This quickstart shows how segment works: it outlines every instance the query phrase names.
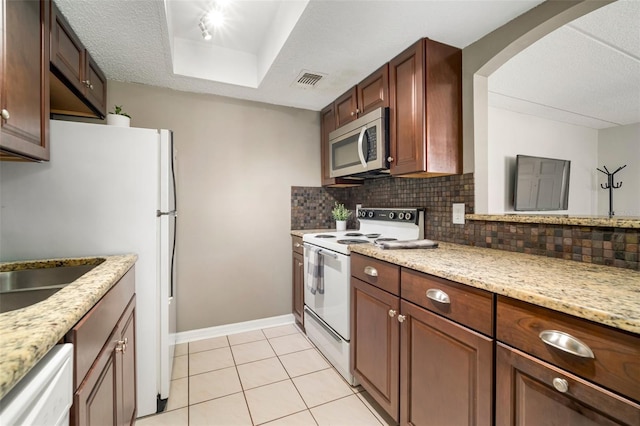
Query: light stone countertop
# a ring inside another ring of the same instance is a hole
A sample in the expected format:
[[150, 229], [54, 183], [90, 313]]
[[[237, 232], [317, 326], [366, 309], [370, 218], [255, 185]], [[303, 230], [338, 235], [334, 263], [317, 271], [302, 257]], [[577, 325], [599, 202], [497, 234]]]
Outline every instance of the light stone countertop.
[[0, 271], [7, 271], [47, 267], [95, 264], [104, 261], [84, 275], [43, 301], [24, 308], [0, 314], [0, 398], [4, 397], [19, 380], [55, 345], [61, 341], [64, 336], [136, 262], [138, 255], [128, 254], [127, 255], [11, 262], [0, 263]]
[[602, 227], [640, 229], [640, 217], [621, 217], [615, 216], [611, 218], [604, 216], [575, 216], [559, 215], [505, 214], [501, 215], [483, 214], [466, 214], [464, 219], [471, 220], [493, 221], [521, 223], [545, 224], [568, 225], [579, 226]]
[[485, 248], [481, 248], [440, 242], [437, 249], [407, 249], [383, 250], [371, 244], [350, 246], [351, 253], [358, 253], [429, 274], [572, 315], [640, 335], [640, 272], [632, 270]]

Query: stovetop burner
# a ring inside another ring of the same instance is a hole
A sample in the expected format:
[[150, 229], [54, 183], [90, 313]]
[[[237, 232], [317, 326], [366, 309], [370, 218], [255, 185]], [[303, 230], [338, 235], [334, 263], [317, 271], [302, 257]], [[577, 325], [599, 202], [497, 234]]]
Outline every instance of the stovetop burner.
[[387, 238], [378, 238], [374, 241], [376, 242], [389, 241], [397, 241], [397, 238], [391, 238], [385, 237]]
[[345, 234], [344, 235], [344, 236], [351, 237], [356, 237], [363, 236], [363, 234], [358, 232], [349, 232]]
[[335, 238], [335, 236], [334, 235], [324, 234], [319, 234], [314, 237], [316, 238]]
[[381, 234], [371, 233], [373, 234], [366, 234], [365, 236], [368, 238], [376, 238], [380, 237]]
[[344, 239], [336, 241], [341, 244], [355, 244], [368, 243], [370, 242], [366, 240], [354, 239]]

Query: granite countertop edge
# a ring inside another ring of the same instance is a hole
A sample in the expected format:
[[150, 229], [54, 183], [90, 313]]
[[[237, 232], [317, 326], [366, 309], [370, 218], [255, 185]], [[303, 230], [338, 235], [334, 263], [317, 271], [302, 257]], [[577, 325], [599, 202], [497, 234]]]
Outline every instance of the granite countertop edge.
[[601, 227], [640, 229], [640, 218], [636, 217], [623, 217], [587, 216], [549, 215], [505, 214], [465, 214], [466, 220], [489, 221], [507, 222], [518, 223], [545, 224], [566, 225], [578, 226]]
[[107, 292], [136, 262], [138, 256], [132, 253], [123, 255], [81, 257], [28, 261], [0, 262], [0, 271], [9, 271], [45, 267], [68, 266], [99, 263], [95, 268], [43, 301], [28, 307], [0, 314], [0, 398], [4, 397], [64, 336]]

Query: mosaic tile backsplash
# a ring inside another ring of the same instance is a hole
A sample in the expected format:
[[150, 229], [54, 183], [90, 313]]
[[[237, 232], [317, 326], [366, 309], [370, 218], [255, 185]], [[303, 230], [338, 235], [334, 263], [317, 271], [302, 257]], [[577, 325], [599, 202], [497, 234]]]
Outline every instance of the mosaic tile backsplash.
[[[473, 174], [420, 179], [386, 177], [366, 181], [362, 186], [350, 188], [291, 187], [291, 229], [325, 229], [336, 228], [330, 212], [335, 202], [344, 203], [347, 208], [355, 212], [356, 203], [367, 207], [421, 207], [425, 209], [425, 238], [461, 244], [512, 251], [631, 269], [640, 270], [639, 233], [637, 229], [629, 229], [482, 221], [466, 221], [466, 225], [454, 225], [451, 220], [453, 203], [465, 203], [466, 213], [474, 213], [474, 188]], [[357, 229], [357, 222], [353, 215], [348, 222], [348, 228]]]

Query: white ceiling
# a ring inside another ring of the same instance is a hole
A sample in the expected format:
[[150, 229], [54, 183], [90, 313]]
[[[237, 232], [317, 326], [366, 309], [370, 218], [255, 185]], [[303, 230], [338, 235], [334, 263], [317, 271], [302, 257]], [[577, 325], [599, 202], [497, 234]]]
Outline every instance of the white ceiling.
[[[543, 0], [514, 1], [490, 0], [401, 1], [343, 0], [231, 0], [225, 30], [216, 32], [212, 41], [204, 42], [197, 24], [214, 0], [54, 0], [110, 80], [139, 83], [185, 91], [213, 94], [315, 110], [319, 110], [418, 39], [425, 37], [463, 48], [538, 4]], [[583, 109], [590, 103], [586, 95], [595, 95], [599, 102], [613, 94], [623, 94], [640, 99], [640, 73], [629, 74], [638, 70], [640, 17], [636, 1], [618, 1], [633, 4], [611, 17], [586, 17], [549, 36], [509, 62], [489, 78], [491, 103], [526, 112], [544, 106], [543, 113], [570, 111], [569, 117], [596, 118], [596, 125], [601, 127], [640, 121], [640, 107], [627, 100], [612, 99], [606, 106]], [[292, 84], [303, 70], [326, 75], [313, 89], [304, 89]], [[577, 87], [575, 69], [589, 70], [587, 90], [568, 91]], [[622, 75], [612, 69], [620, 55], [628, 72]], [[597, 40], [597, 50], [590, 44], [572, 39], [585, 38]], [[563, 60], [574, 51], [580, 56], [566, 65]], [[624, 117], [612, 112], [626, 107], [631, 113]], [[602, 60], [601, 51], [616, 51]], [[596, 67], [592, 53], [597, 54], [595, 61], [608, 66]], [[556, 53], [556, 46], [568, 46]], [[630, 80], [631, 88], [622, 89]]]

